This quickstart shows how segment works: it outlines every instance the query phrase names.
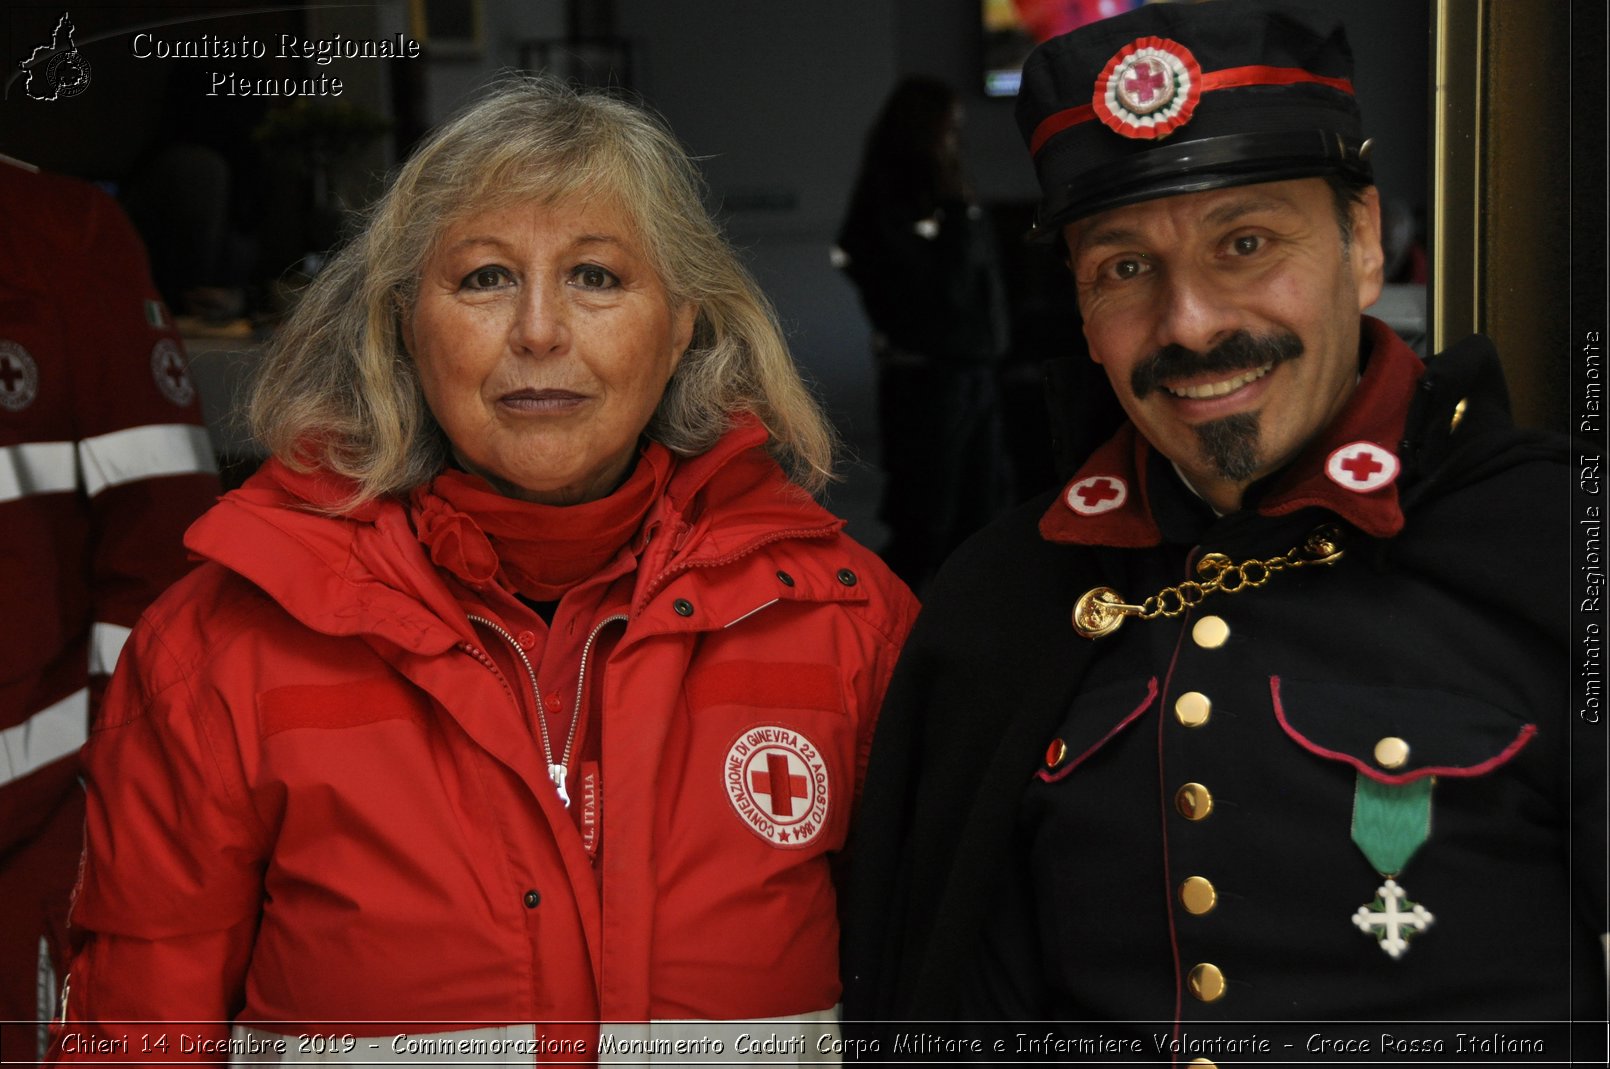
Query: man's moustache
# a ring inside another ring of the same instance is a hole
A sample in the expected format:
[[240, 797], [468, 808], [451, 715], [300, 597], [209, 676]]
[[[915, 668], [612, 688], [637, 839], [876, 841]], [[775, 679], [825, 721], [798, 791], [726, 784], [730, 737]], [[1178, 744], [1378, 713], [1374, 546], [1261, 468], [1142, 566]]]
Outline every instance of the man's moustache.
[[1179, 345], [1165, 346], [1136, 366], [1131, 374], [1131, 389], [1136, 399], [1143, 399], [1167, 381], [1209, 373], [1233, 373], [1281, 363], [1301, 355], [1304, 347], [1297, 335], [1288, 331], [1256, 336], [1246, 331], [1238, 331], [1206, 353], [1199, 353]]

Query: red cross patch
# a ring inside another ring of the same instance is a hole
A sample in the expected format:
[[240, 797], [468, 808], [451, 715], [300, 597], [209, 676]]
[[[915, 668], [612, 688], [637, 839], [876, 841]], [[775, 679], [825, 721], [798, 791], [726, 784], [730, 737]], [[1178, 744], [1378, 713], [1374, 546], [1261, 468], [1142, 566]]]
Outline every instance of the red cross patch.
[[1153, 36], [1135, 40], [1114, 55], [1097, 78], [1092, 98], [1093, 111], [1107, 127], [1124, 136], [1139, 139], [1162, 139], [1189, 121], [1201, 96], [1202, 70], [1194, 55], [1180, 43]]
[[38, 365], [21, 344], [0, 338], [0, 407], [8, 411], [19, 411], [29, 406], [37, 398], [39, 385]]
[[1128, 489], [1125, 481], [1115, 476], [1097, 475], [1078, 481], [1069, 487], [1065, 495], [1066, 502], [1071, 509], [1080, 515], [1093, 516], [1120, 508], [1127, 501]]
[[151, 356], [151, 369], [157, 385], [165, 397], [177, 406], [188, 406], [195, 396], [195, 388], [188, 374], [184, 356], [172, 340], [162, 339], [155, 344]]
[[740, 818], [754, 833], [774, 846], [793, 849], [802, 848], [821, 835], [827, 823], [830, 783], [826, 760], [820, 749], [798, 731], [779, 725], [760, 725], [747, 730], [731, 743], [722, 768], [726, 795]]
[[1367, 493], [1388, 485], [1396, 478], [1400, 469], [1399, 460], [1394, 454], [1372, 442], [1358, 441], [1338, 448], [1329, 455], [1325, 468], [1327, 477], [1343, 488], [1358, 493]]

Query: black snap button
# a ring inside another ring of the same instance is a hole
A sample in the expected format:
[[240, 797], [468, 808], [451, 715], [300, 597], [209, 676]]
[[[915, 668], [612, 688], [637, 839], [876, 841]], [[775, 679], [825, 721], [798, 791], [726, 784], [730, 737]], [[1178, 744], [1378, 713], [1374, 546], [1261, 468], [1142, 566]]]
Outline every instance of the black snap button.
[[541, 897], [538, 891], [534, 890], [528, 890], [523, 897], [523, 901], [526, 908], [533, 909], [540, 905]]
[[673, 608], [676, 613], [684, 617], [688, 617], [693, 614], [694, 608], [691, 602], [686, 599], [679, 598], [674, 601]]
[[791, 575], [785, 571], [779, 570], [776, 574], [777, 579], [786, 586], [791, 587], [795, 586], [795, 581]]
[[854, 587], [858, 581], [856, 574], [848, 568], [838, 570], [837, 577], [838, 581], [843, 585], [847, 587]]

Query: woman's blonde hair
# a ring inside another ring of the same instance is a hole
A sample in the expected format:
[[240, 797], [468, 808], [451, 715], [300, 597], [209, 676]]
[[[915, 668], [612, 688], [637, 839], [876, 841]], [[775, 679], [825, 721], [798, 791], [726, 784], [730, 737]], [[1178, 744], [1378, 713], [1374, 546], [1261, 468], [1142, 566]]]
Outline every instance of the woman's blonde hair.
[[348, 506], [430, 481], [446, 461], [448, 444], [426, 404], [414, 364], [404, 345], [403, 325], [416, 300], [421, 268], [447, 227], [467, 215], [533, 199], [550, 203], [574, 193], [609, 196], [633, 216], [637, 231], [674, 307], [692, 301], [698, 309], [691, 340], [645, 432], [679, 456], [697, 455], [712, 446], [740, 413], [753, 413], [771, 433], [770, 450], [797, 483], [814, 492], [831, 479], [835, 434], [797, 373], [773, 309], [703, 206], [703, 180], [681, 145], [658, 118], [630, 103], [598, 91], [577, 90], [545, 77], [504, 79], [422, 142], [369, 213], [365, 224], [308, 286], [295, 310], [269, 346], [249, 398], [248, 417], [253, 432], [273, 455], [301, 470], [320, 467], [355, 480], [357, 488]]

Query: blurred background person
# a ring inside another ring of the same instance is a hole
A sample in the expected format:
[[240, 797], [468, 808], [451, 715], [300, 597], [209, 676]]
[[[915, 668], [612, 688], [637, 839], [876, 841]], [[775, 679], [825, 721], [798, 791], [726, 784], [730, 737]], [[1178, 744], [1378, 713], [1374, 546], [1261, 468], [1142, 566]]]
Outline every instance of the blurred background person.
[[841, 265], [857, 288], [873, 330], [883, 491], [880, 518], [892, 532], [882, 555], [896, 573], [919, 591], [950, 551], [1012, 501], [1011, 484], [1000, 428], [997, 363], [1009, 349], [1009, 316], [992, 224], [970, 189], [960, 157], [961, 103], [954, 89], [940, 80], [919, 76], [905, 79], [891, 93], [868, 135], [861, 168], [838, 239]]
[[[49, 1018], [65, 953], [65, 919], [82, 836], [83, 804], [76, 754], [125, 638], [146, 604], [188, 568], [181, 535], [218, 494], [214, 460], [179, 337], [152, 281], [142, 244], [112, 198], [88, 184], [0, 157], [0, 530], [6, 532], [0, 582], [0, 853], [0, 1020], [20, 1022]], [[12, 1024], [4, 1028], [3, 1060], [37, 1061], [43, 1026]]]
[[[660, 122], [621, 100], [532, 79], [498, 87], [422, 143], [356, 236], [314, 281], [268, 351], [250, 408], [253, 426], [274, 459], [192, 528], [187, 544], [207, 562], [147, 615], [110, 690], [107, 715], [88, 745], [88, 845], [72, 918], [89, 936], [71, 968], [59, 1054], [102, 1059], [126, 1021], [218, 1022], [175, 1026], [202, 1045], [142, 1024], [127, 1053], [161, 1041], [165, 1058], [218, 1058], [221, 1044], [290, 1043], [283, 1060], [370, 1060], [378, 1036], [423, 1060], [462, 1041], [534, 1044], [556, 1059], [596, 1057], [602, 1019], [629, 1057], [714, 1031], [708, 1021], [787, 1018], [811, 1055], [838, 1024], [836, 868], [884, 686], [916, 608], [909, 591], [809, 496], [829, 475], [834, 437], [797, 374], [772, 311], [705, 211], [692, 162]], [[341, 1022], [334, 1043], [298, 1052], [302, 1021]]]
[[260, 273], [258, 231], [269, 217], [271, 162], [253, 141], [252, 133], [269, 110], [265, 97], [208, 96], [211, 71], [183, 63], [168, 66], [154, 142], [136, 160], [121, 191], [121, 201], [149, 249], [153, 275], [167, 305], [186, 320], [187, 329], [239, 320], [248, 307], [248, 289]]

